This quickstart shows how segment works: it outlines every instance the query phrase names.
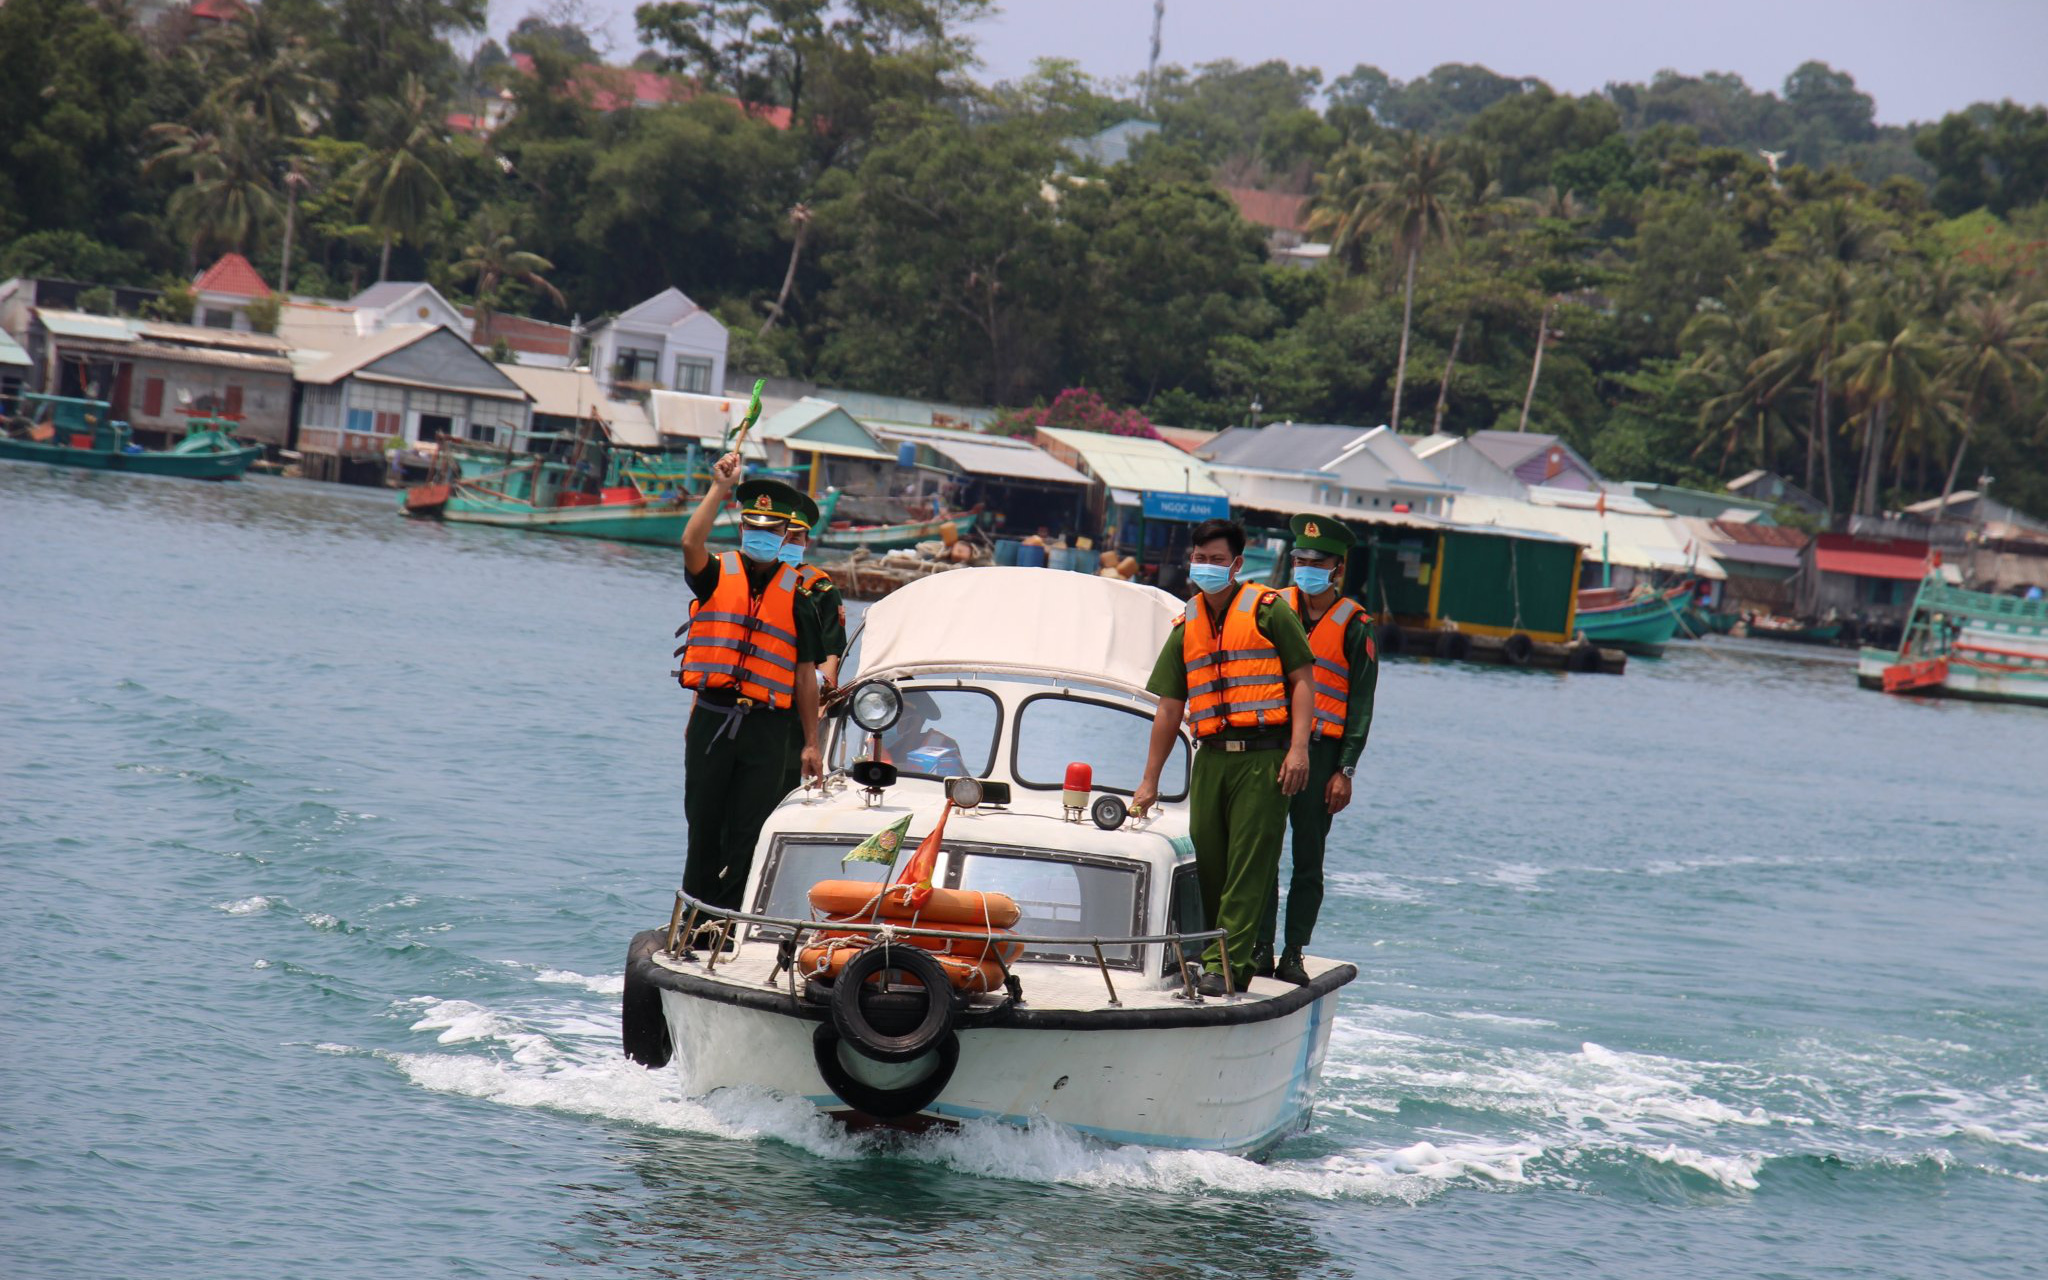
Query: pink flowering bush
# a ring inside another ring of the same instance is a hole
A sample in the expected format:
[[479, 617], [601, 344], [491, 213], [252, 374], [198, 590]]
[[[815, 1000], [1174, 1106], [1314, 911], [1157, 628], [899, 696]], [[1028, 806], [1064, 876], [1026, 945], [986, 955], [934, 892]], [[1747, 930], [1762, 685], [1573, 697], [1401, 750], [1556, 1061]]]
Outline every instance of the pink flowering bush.
[[1119, 410], [1110, 408], [1096, 392], [1088, 388], [1074, 387], [1062, 391], [1051, 404], [1003, 411], [990, 425], [991, 432], [1006, 435], [1027, 435], [1040, 427], [1064, 428], [1124, 436], [1155, 439], [1160, 438], [1147, 417], [1137, 408]]

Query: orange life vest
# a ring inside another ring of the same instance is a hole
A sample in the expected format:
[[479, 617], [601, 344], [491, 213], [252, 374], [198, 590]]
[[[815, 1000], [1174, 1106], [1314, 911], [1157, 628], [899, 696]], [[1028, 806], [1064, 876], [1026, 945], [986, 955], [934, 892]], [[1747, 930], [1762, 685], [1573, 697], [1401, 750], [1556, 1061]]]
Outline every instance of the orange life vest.
[[806, 562], [798, 564], [799, 589], [807, 592], [818, 586], [821, 582], [836, 587], [836, 583], [828, 572], [811, 563]]
[[[1351, 620], [1362, 612], [1361, 607], [1349, 597], [1341, 599], [1329, 609], [1309, 633], [1309, 643], [1315, 658], [1313, 676], [1315, 718], [1311, 733], [1324, 738], [1340, 738], [1344, 731], [1350, 685], [1348, 660], [1344, 650], [1345, 635]], [[1304, 595], [1299, 589], [1291, 586], [1282, 590], [1287, 602], [1306, 623]]]
[[693, 601], [679, 680], [684, 687], [696, 690], [734, 690], [742, 697], [781, 710], [793, 706], [797, 665], [794, 601], [799, 574], [789, 566], [778, 566], [766, 588], [755, 598], [738, 552], [728, 551], [719, 556], [720, 576], [709, 598]]
[[1187, 721], [1198, 740], [1230, 728], [1284, 725], [1288, 719], [1289, 700], [1281, 660], [1271, 641], [1257, 628], [1256, 611], [1261, 602], [1274, 596], [1270, 589], [1243, 583], [1226, 613], [1220, 637], [1213, 628], [1203, 594], [1198, 593], [1187, 605], [1183, 630], [1183, 656], [1188, 677]]

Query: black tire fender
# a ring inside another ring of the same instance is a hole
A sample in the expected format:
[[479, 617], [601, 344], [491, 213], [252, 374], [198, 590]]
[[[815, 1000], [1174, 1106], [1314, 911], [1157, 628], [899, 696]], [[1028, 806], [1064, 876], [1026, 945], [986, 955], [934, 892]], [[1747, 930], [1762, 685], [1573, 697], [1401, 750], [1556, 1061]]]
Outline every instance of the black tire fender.
[[621, 1037], [623, 1050], [630, 1059], [648, 1068], [662, 1068], [671, 1061], [673, 1048], [659, 989], [640, 971], [664, 935], [651, 931], [638, 936], [629, 950], [625, 971], [621, 1015]]
[[1520, 667], [1528, 664], [1534, 652], [1534, 642], [1527, 634], [1516, 632], [1508, 637], [1503, 644], [1502, 653], [1505, 660], [1509, 665]]
[[1436, 656], [1443, 659], [1462, 660], [1469, 656], [1470, 648], [1469, 636], [1462, 632], [1447, 630], [1438, 631], [1436, 639]]
[[1389, 656], [1397, 656], [1406, 652], [1407, 642], [1401, 626], [1395, 623], [1386, 623], [1378, 629], [1377, 640], [1380, 653]]
[[[883, 942], [870, 946], [851, 957], [834, 981], [830, 1007], [833, 1025], [840, 1035], [867, 1056], [881, 1062], [902, 1063], [920, 1056], [952, 1030], [959, 1009], [949, 976], [933, 954], [919, 947]], [[908, 973], [922, 984], [926, 992], [924, 1014], [906, 1029], [892, 1034], [881, 1029], [862, 1004], [868, 978], [891, 969]]]
[[890, 1120], [916, 1114], [935, 1100], [948, 1084], [957, 1066], [959, 1054], [958, 1037], [949, 1030], [929, 1047], [937, 1059], [933, 1070], [913, 1084], [888, 1090], [864, 1083], [852, 1077], [839, 1057], [842, 1046], [858, 1055], [864, 1052], [843, 1040], [835, 1026], [821, 1023], [813, 1034], [814, 1057], [821, 1077], [832, 1093], [848, 1106], [877, 1120]]
[[1568, 661], [1570, 671], [1582, 673], [1597, 672], [1602, 664], [1599, 649], [1590, 642], [1583, 642], [1571, 650]]

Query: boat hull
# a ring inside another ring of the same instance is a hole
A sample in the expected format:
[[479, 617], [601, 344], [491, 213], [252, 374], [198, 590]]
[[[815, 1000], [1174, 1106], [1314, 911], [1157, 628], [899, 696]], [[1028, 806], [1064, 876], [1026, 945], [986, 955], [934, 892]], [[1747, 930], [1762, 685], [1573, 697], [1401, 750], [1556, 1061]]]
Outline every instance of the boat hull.
[[922, 522], [839, 530], [827, 529], [813, 539], [813, 545], [824, 549], [850, 552], [863, 546], [876, 551], [915, 546], [916, 543], [941, 539], [943, 525], [952, 524], [958, 534], [964, 534], [971, 530], [979, 519], [979, 512], [961, 512]]
[[162, 452], [125, 453], [107, 450], [75, 449], [64, 446], [0, 438], [0, 457], [68, 468], [206, 480], [239, 479], [263, 453], [257, 445], [227, 452], [182, 454]]
[[[1221, 1022], [1228, 1011], [1283, 1001], [1208, 1002], [1175, 1013], [1215, 1013], [1214, 1025], [1159, 1026], [1158, 1011], [1069, 1011], [1030, 1009], [1013, 1025], [966, 1026], [957, 1031], [958, 1064], [938, 1097], [917, 1114], [888, 1121], [889, 1126], [914, 1129], [940, 1123], [986, 1120], [1020, 1127], [1048, 1120], [1108, 1142], [1255, 1156], [1308, 1125], [1340, 988], [1356, 970], [1339, 965], [1275, 1016]], [[742, 1002], [693, 988], [706, 984], [663, 970], [673, 981], [660, 982], [662, 1007], [682, 1088], [691, 1097], [734, 1086], [760, 1087], [808, 1100], [822, 1112], [863, 1125], [874, 1121], [833, 1094], [820, 1073], [814, 1040], [830, 1023], [826, 1011], [783, 994]]]
[[437, 512], [443, 521], [486, 525], [562, 535], [678, 547], [690, 514], [686, 508], [617, 505], [574, 507], [540, 510], [509, 503], [500, 505], [480, 504], [458, 492]]
[[1640, 604], [1633, 604], [1617, 609], [1578, 613], [1575, 626], [1584, 638], [1597, 646], [1622, 649], [1627, 652], [1648, 656], [1659, 656], [1678, 630], [1679, 616], [1673, 607], [1660, 598]]

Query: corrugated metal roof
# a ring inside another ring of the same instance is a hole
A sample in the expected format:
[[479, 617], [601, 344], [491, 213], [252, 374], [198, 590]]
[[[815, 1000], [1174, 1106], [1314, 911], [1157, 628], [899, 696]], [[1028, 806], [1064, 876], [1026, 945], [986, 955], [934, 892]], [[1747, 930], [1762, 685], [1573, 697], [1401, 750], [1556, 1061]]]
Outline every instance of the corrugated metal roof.
[[[657, 433], [672, 439], [697, 441], [706, 448], [717, 449], [721, 445], [728, 430], [743, 417], [748, 401], [747, 397], [719, 396], [656, 390], [650, 397], [650, 405]], [[759, 439], [751, 431], [742, 450], [743, 457], [752, 460], [765, 460], [766, 453]]]
[[1586, 547], [1589, 557], [1599, 558], [1604, 543], [1609, 561], [1620, 566], [1688, 573], [1712, 580], [1723, 580], [1727, 574], [1712, 554], [1711, 546], [1692, 536], [1686, 525], [1665, 513], [1650, 515], [1609, 512], [1604, 517], [1594, 510], [1531, 502], [1462, 492], [1451, 499], [1451, 518], [1454, 524], [1526, 529], [1557, 534]]
[[373, 333], [337, 342], [317, 362], [299, 366], [298, 381], [316, 385], [328, 385], [347, 377], [366, 365], [422, 339], [437, 330], [440, 326], [398, 325]]
[[936, 419], [944, 419], [975, 427], [984, 427], [998, 415], [992, 408], [967, 406], [837, 388], [819, 387], [814, 390], [818, 397], [840, 405], [863, 423], [920, 426], [933, 426]]
[[9, 335], [4, 331], [0, 331], [0, 364], [28, 366], [32, 363], [26, 351]]
[[500, 364], [499, 368], [533, 399], [535, 414], [583, 418], [594, 412], [605, 423], [609, 437], [616, 443], [638, 448], [658, 448], [661, 441], [645, 408], [634, 402], [608, 399], [596, 379], [586, 370]]
[[127, 343], [134, 341], [135, 333], [129, 321], [118, 317], [107, 317], [84, 312], [38, 307], [33, 314], [53, 336], [95, 341]]
[[985, 436], [943, 428], [872, 424], [874, 433], [885, 440], [914, 442], [929, 447], [949, 459], [963, 472], [976, 475], [1079, 486], [1090, 484], [1088, 477], [1026, 441], [1002, 436]]
[[1816, 541], [1815, 552], [1816, 566], [1822, 572], [1905, 581], [1917, 581], [1926, 575], [1930, 556], [1929, 544], [1897, 539], [1870, 539], [1838, 534], [1821, 534]]
[[1225, 488], [1215, 480], [1206, 463], [1164, 441], [1091, 432], [1039, 427], [1038, 435], [1075, 455], [1092, 478], [1109, 486], [1140, 491], [1151, 490], [1227, 496]]

